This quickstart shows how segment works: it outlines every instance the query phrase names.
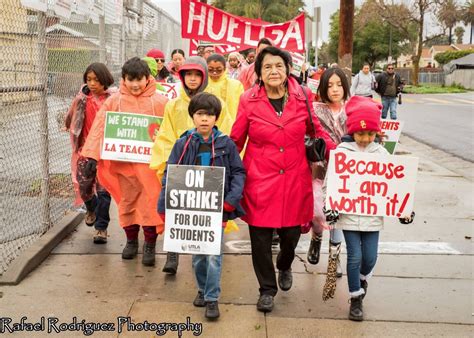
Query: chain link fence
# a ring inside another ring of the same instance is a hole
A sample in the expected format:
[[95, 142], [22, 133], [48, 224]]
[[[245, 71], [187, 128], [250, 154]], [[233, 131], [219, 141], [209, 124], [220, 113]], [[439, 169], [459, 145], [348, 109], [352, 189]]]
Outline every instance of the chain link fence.
[[1, 0], [0, 5], [0, 65], [1, 69], [0, 86], [0, 200], [0, 275], [6, 271], [11, 262], [62, 218], [73, 207], [74, 195], [70, 171], [71, 148], [68, 133], [61, 131], [63, 117], [82, 83], [82, 73], [91, 62], [103, 62], [108, 66], [118, 84], [122, 64], [132, 56], [142, 56], [151, 48], [160, 48], [169, 58], [172, 48], [183, 48], [185, 44], [180, 35], [180, 24], [150, 1], [142, 0], [77, 0], [73, 1], [39, 0]]
[[[424, 69], [420, 69], [418, 76], [418, 84], [426, 84], [443, 85], [445, 82], [445, 73], [440, 69], [432, 69], [431, 71], [427, 71]], [[405, 80], [405, 84], [412, 85], [412, 80], [413, 68], [397, 68], [396, 71], [400, 76], [402, 78]]]

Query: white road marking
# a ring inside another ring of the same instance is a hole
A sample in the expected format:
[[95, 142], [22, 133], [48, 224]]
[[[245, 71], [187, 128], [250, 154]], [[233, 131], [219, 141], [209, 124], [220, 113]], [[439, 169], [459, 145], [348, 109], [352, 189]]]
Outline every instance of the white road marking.
[[423, 100], [427, 100], [436, 102], [437, 103], [447, 104], [451, 104], [452, 102], [453, 101], [443, 100], [435, 98], [424, 97]]
[[[448, 242], [379, 242], [379, 253], [390, 254], [434, 254], [438, 255], [440, 254], [459, 255], [463, 253], [455, 249]], [[225, 245], [228, 250], [239, 253], [251, 253], [251, 245], [249, 240], [233, 240], [225, 242]], [[309, 245], [309, 241], [300, 241], [296, 249], [296, 253], [306, 253]], [[328, 253], [328, 246], [327, 241], [324, 241], [321, 252]], [[275, 244], [272, 249], [277, 252], [280, 248]], [[343, 245], [343, 251], [345, 251], [345, 245]]]

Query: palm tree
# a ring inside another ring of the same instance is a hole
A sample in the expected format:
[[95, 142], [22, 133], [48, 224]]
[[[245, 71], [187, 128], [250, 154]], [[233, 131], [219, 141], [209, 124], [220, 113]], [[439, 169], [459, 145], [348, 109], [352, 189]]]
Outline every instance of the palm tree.
[[438, 20], [448, 28], [449, 32], [449, 38], [448, 40], [450, 45], [452, 42], [452, 30], [455, 25], [460, 19], [460, 12], [457, 4], [455, 0], [444, 0], [440, 2], [439, 10], [437, 14]]
[[470, 25], [470, 44], [472, 44], [473, 30], [474, 12], [474, 2], [470, 0], [469, 0], [465, 2], [466, 3], [462, 6], [461, 15], [461, 20], [466, 26]]

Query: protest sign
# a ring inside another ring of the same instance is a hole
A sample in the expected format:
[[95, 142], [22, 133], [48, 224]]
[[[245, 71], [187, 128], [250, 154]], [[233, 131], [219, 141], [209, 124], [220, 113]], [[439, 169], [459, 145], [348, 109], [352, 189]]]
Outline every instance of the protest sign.
[[384, 141], [384, 146], [390, 154], [394, 154], [396, 146], [400, 137], [404, 122], [399, 120], [387, 120], [381, 119], [381, 128], [382, 132], [384, 132], [386, 136], [383, 141]]
[[161, 95], [165, 96], [170, 100], [179, 97], [182, 84], [179, 80], [178, 82], [172, 83], [156, 83], [156, 91]]
[[162, 117], [148, 115], [129, 113], [115, 112], [107, 111], [104, 132], [104, 137], [101, 152], [101, 159], [130, 162], [149, 163], [151, 158], [151, 149], [156, 135], [162, 122]]
[[221, 250], [222, 222], [225, 168], [219, 167], [176, 165], [168, 165], [167, 173], [166, 194], [165, 230], [163, 247], [165, 251], [195, 254], [219, 255]]
[[409, 215], [413, 211], [414, 195], [418, 164], [418, 158], [403, 156], [398, 156], [336, 150], [331, 152], [328, 166], [327, 193], [325, 205], [327, 209], [337, 210], [341, 213], [373, 216], [400, 217]]
[[297, 77], [300, 77], [302, 69], [302, 67], [305, 61], [305, 58], [303, 54], [297, 53], [291, 52], [293, 53], [290, 53], [292, 57], [292, 68], [293, 68], [291, 73]]
[[316, 80], [311, 78], [307, 78], [307, 85], [309, 89], [310, 89], [313, 94], [317, 94], [317, 92], [319, 85], [320, 80]]
[[305, 17], [304, 12], [288, 22], [276, 24], [258, 23], [254, 20], [234, 15], [195, 0], [181, 0], [181, 9], [182, 37], [185, 38], [209, 41], [209, 42], [236, 45], [247, 48], [256, 48], [259, 40], [264, 37], [271, 39], [277, 47], [291, 51], [304, 52], [305, 43]]

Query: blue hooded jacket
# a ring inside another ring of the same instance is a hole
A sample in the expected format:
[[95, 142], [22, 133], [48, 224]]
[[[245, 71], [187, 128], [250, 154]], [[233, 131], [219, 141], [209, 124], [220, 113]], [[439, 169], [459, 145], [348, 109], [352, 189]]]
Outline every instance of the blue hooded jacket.
[[[210, 137], [208, 142], [214, 141], [214, 157], [211, 161], [215, 167], [225, 167], [224, 197], [224, 201], [235, 207], [235, 211], [228, 213], [224, 211], [223, 221], [231, 220], [246, 214], [240, 204], [242, 196], [246, 175], [244, 167], [235, 144], [228, 136], [223, 134], [215, 126], [213, 129], [213, 137]], [[168, 159], [167, 164], [177, 164], [182, 155], [183, 157], [180, 164], [187, 165], [195, 165], [198, 154], [199, 145], [204, 142], [202, 136], [196, 133], [196, 129], [191, 129], [182, 134], [175, 144]], [[166, 179], [167, 167], [162, 180], [162, 187], [158, 203], [158, 213], [165, 213]], [[186, 149], [184, 149], [189, 137], [191, 139]]]

